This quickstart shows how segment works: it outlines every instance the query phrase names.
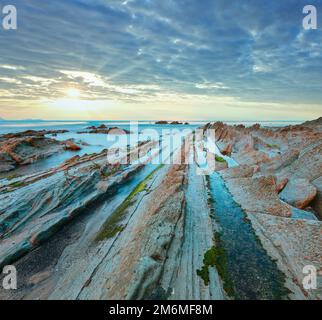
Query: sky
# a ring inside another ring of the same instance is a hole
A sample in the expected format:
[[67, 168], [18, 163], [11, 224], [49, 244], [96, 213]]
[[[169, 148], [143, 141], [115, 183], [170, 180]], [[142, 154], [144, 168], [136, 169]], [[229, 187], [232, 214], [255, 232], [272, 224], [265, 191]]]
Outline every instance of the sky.
[[[0, 118], [17, 119], [138, 120], [153, 119], [176, 120], [307, 120], [322, 116], [322, 0], [303, 1], [299, 0], [267, 1], [253, 0], [56, 0], [0, 0], [0, 9], [7, 4], [15, 4], [18, 14], [18, 30], [5, 31], [0, 26]], [[303, 8], [306, 4], [316, 5], [318, 13], [318, 30], [304, 30], [302, 26]]]

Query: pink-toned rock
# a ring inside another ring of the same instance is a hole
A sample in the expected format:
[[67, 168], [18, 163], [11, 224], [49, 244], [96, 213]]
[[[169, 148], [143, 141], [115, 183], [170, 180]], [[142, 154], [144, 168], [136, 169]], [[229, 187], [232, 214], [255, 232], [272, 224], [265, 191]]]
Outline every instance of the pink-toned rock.
[[39, 241], [37, 235], [38, 234], [35, 234], [31, 236], [29, 240], [30, 244], [34, 247], [38, 246], [39, 245]]
[[72, 151], [78, 151], [82, 149], [71, 140], [67, 140], [66, 143], [66, 149]]
[[89, 131], [82, 131], [76, 132], [79, 134], [112, 134], [119, 135], [128, 134], [132, 133], [128, 130], [116, 127], [113, 127], [109, 128], [104, 125], [102, 125], [98, 127], [92, 126], [94, 127], [88, 127]]
[[221, 152], [223, 155], [227, 155], [230, 156], [232, 152], [233, 148], [233, 145], [231, 144], [229, 144], [225, 146], [221, 151]]
[[288, 182], [288, 179], [286, 178], [277, 178], [276, 181], [276, 192], [279, 193], [282, 191]]
[[215, 171], [221, 171], [228, 168], [228, 165], [226, 161], [225, 162], [219, 161], [216, 160], [215, 163]]
[[311, 182], [317, 189], [317, 195], [313, 202], [312, 201], [312, 206], [315, 211], [319, 216], [322, 220], [322, 176], [319, 177], [319, 178]]
[[270, 176], [271, 177], [245, 178], [235, 178], [229, 179], [225, 178], [227, 187], [234, 197], [235, 201], [239, 203], [246, 212], [251, 213], [255, 212], [285, 217], [291, 217], [291, 211], [288, 205], [280, 201], [276, 192], [275, 188], [276, 186], [274, 177]]
[[[36, 161], [50, 156], [55, 153], [63, 150], [63, 145], [58, 141], [53, 139], [47, 138], [42, 133], [36, 132], [37, 134], [34, 136], [28, 136], [24, 137], [21, 133], [17, 134], [18, 137], [14, 137], [14, 134], [8, 134], [9, 139], [1, 135], [0, 142], [0, 172], [4, 172], [9, 171], [15, 169], [19, 165], [23, 165], [32, 163]], [[35, 131], [28, 131], [27, 134], [31, 134]]]
[[308, 127], [313, 129], [314, 130], [322, 132], [322, 117], [319, 118], [311, 121], [308, 121], [302, 124], [302, 126]]
[[281, 199], [290, 204], [300, 209], [304, 209], [313, 201], [317, 194], [317, 190], [315, 186], [314, 186], [306, 179], [294, 179], [289, 181], [286, 186], [280, 194]]
[[0, 136], [0, 139], [13, 139], [31, 137], [43, 137], [46, 135], [53, 135], [62, 134], [68, 132], [68, 130], [28, 130], [23, 132], [11, 133], [5, 134]]
[[222, 175], [224, 179], [239, 178], [241, 178], [252, 177], [254, 173], [256, 168], [255, 166], [241, 165], [240, 166], [228, 168], [228, 169], [223, 171], [221, 174]]

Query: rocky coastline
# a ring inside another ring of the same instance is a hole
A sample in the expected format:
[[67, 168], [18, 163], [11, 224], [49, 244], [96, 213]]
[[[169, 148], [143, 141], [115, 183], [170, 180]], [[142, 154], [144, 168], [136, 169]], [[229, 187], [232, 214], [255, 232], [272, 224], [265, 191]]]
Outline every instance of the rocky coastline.
[[[0, 181], [0, 266], [13, 262], [20, 277], [20, 286], [14, 293], [0, 289], [0, 299], [224, 299], [273, 297], [277, 299], [322, 299], [322, 118], [299, 125], [276, 128], [268, 128], [257, 125], [247, 127], [240, 125], [231, 126], [220, 122], [210, 123], [202, 128], [203, 135], [194, 138], [186, 137], [187, 143], [174, 151], [173, 157], [181, 160], [179, 164], [155, 165], [151, 163], [155, 155], [151, 152], [159, 141], [146, 141], [127, 149], [124, 154], [127, 159], [134, 153], [145, 159], [144, 163], [106, 164], [106, 150], [96, 154], [77, 155], [60, 165], [46, 171]], [[49, 136], [60, 132], [31, 132], [0, 136], [0, 170], [5, 171], [38, 159], [79, 145], [71, 140], [60, 142]], [[245, 284], [252, 281], [253, 260], [266, 261], [268, 273], [278, 276], [271, 288], [259, 281], [256, 287], [249, 290], [236, 280], [230, 259], [238, 259], [238, 255], [243, 255]], [[316, 266], [318, 285], [317, 290], [306, 290], [303, 286], [303, 268], [308, 265]], [[209, 175], [200, 174], [196, 145], [201, 146], [208, 161]], [[252, 250], [234, 253], [238, 241], [255, 241], [250, 245], [257, 249], [259, 257], [254, 258]], [[109, 127], [87, 127], [86, 133], [109, 133]], [[243, 236], [239, 240], [238, 223], [243, 223]], [[190, 158], [197, 159], [194, 164], [186, 162]], [[239, 213], [239, 220], [234, 220], [234, 212]], [[231, 221], [225, 213], [231, 209]], [[233, 229], [237, 233], [230, 236]]]

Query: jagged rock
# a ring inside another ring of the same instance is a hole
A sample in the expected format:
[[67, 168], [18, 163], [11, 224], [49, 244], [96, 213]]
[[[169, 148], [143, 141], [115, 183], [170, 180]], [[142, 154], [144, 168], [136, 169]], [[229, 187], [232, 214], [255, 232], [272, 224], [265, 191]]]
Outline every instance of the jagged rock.
[[253, 125], [252, 124], [251, 130], [259, 130], [261, 127], [261, 125], [257, 123]]
[[322, 218], [322, 176], [317, 179], [311, 182], [316, 187], [317, 191], [317, 195], [313, 202], [312, 201], [312, 206], [314, 209], [318, 214], [321, 220]]
[[[204, 264], [205, 253], [218, 244], [214, 235], [221, 230], [220, 221], [215, 219], [208, 191], [208, 180], [197, 172], [197, 165], [167, 165], [163, 166], [106, 164], [107, 150], [99, 154], [75, 156], [58, 167], [39, 173], [4, 182], [0, 187], [0, 265], [15, 262], [19, 271], [19, 289], [11, 292], [0, 292], [0, 298], [55, 299], [225, 299], [224, 286], [215, 264], [209, 265], [208, 284], [196, 273]], [[303, 266], [310, 264], [315, 265], [321, 275], [321, 222], [313, 219], [312, 213], [297, 209], [280, 200], [278, 193], [289, 179], [288, 185], [297, 179], [303, 178], [317, 188], [319, 195], [310, 203], [317, 212], [321, 203], [317, 201], [321, 190], [321, 135], [317, 130], [302, 125], [278, 129], [238, 126], [228, 126], [222, 123], [205, 126], [204, 135], [210, 134], [210, 128], [217, 127], [216, 142], [219, 149], [226, 149], [242, 164], [219, 171], [230, 193], [246, 213], [247, 228], [253, 226], [260, 241], [270, 256], [277, 260], [278, 267], [286, 276], [286, 286], [291, 290], [290, 299], [321, 299], [321, 290], [306, 292], [301, 285], [303, 278]], [[198, 143], [202, 154], [206, 154], [211, 164], [215, 163], [215, 152], [206, 149], [205, 137], [201, 135]], [[197, 155], [196, 148], [185, 146], [184, 150], [175, 156], [187, 159]], [[156, 142], [138, 143], [142, 155], [147, 153]], [[87, 128], [99, 132], [109, 132], [112, 128]], [[4, 164], [10, 165], [10, 158], [0, 154]], [[243, 238], [228, 239], [241, 242]]]
[[10, 171], [14, 169], [16, 165], [16, 163], [10, 155], [6, 152], [1, 152], [0, 155], [0, 172], [6, 172]]
[[279, 193], [282, 191], [288, 182], [288, 179], [286, 178], [285, 178], [278, 180], [277, 178], [276, 183], [276, 192]]
[[294, 179], [289, 181], [286, 186], [280, 194], [281, 199], [290, 204], [300, 209], [306, 208], [313, 200], [317, 194], [317, 190], [308, 180], [304, 179]]
[[66, 150], [75, 151], [77, 151], [82, 150], [80, 149], [82, 148], [77, 145], [71, 140], [67, 140], [66, 143]]
[[[258, 164], [267, 170], [274, 170], [274, 167], [283, 166], [288, 166], [287, 161], [291, 161], [294, 156], [294, 151], [300, 153], [300, 151], [310, 153], [309, 148], [316, 146], [316, 149], [310, 151], [317, 154], [322, 152], [318, 148], [322, 140], [322, 132], [302, 125], [298, 126], [290, 126], [272, 130], [268, 128], [263, 128], [257, 125], [248, 128], [242, 125], [234, 126], [230, 126], [221, 122], [217, 122], [207, 126], [207, 129], [211, 129], [215, 131], [215, 136], [217, 144], [221, 150], [228, 149], [231, 153], [232, 157], [240, 164]], [[317, 167], [314, 172], [321, 171], [321, 167]], [[287, 152], [292, 152], [288, 156]], [[308, 156], [306, 161], [310, 161]], [[274, 174], [276, 172], [270, 172]]]
[[252, 177], [255, 171], [255, 166], [244, 165], [240, 165], [240, 166], [228, 168], [228, 169], [221, 172], [221, 176], [222, 175], [224, 179], [239, 178], [243, 178]]
[[224, 170], [228, 168], [228, 164], [225, 160], [224, 162], [222, 161], [215, 160], [215, 169], [216, 171], [220, 171]]
[[184, 124], [186, 125], [190, 124], [186, 122], [186, 123], [181, 122], [177, 121], [169, 121], [171, 122], [161, 120], [161, 121], [154, 122], [156, 123], [154, 124], [161, 125], [168, 125], [166, 124], [175, 125], [182, 125]]
[[117, 135], [128, 134], [132, 133], [128, 130], [116, 127], [112, 127], [114, 128], [110, 128], [108, 131], [108, 134]]
[[[291, 299], [302, 300], [307, 299], [318, 300], [322, 300], [322, 243], [321, 239], [322, 231], [322, 223], [318, 221], [298, 219], [292, 219], [261, 214], [248, 214], [256, 233], [264, 247], [270, 256], [277, 260], [278, 267], [287, 277], [286, 285], [291, 291]], [[317, 289], [306, 291], [303, 287], [303, 280], [306, 275], [302, 270], [307, 265], [316, 267], [317, 273]]]
[[319, 140], [314, 143], [301, 150], [297, 159], [293, 162], [287, 166], [282, 169], [277, 171], [279, 175], [289, 178], [289, 180], [294, 179], [307, 179], [308, 181], [312, 181], [316, 179], [321, 175], [322, 169], [322, 163], [321, 159], [322, 149], [322, 140]]
[[227, 179], [227, 177], [224, 177], [227, 183], [227, 186], [237, 202], [241, 205], [244, 210], [249, 213], [258, 212], [279, 216], [290, 217], [291, 213], [290, 207], [281, 202], [276, 191], [275, 179], [271, 176], [272, 177], [248, 178], [241, 178]]
[[224, 147], [221, 151], [221, 152], [223, 155], [227, 155], [230, 156], [232, 152], [233, 148], [233, 145], [231, 144], [226, 144], [228, 145]]
[[317, 131], [322, 131], [322, 117], [319, 118], [311, 121], [304, 122], [302, 125], [302, 126], [311, 128]]
[[293, 162], [297, 160], [300, 154], [300, 151], [296, 149], [292, 149], [284, 152], [270, 159], [266, 162], [262, 164], [260, 164], [260, 171], [264, 174], [274, 174], [281, 171], [292, 164]]
[[131, 133], [129, 130], [123, 129], [117, 127], [113, 127], [109, 128], [104, 125], [102, 125], [98, 127], [91, 127], [87, 128], [91, 130], [87, 131], [81, 131], [77, 133], [80, 134], [113, 134], [118, 135], [125, 134], [129, 134]]
[[10, 171], [19, 165], [23, 165], [31, 163], [39, 159], [45, 158], [50, 156], [55, 153], [63, 151], [63, 146], [60, 142], [50, 138], [46, 138], [42, 135], [38, 135], [34, 136], [30, 136], [17, 138], [10, 138], [0, 142], [0, 172]]
[[11, 133], [5, 134], [0, 136], [0, 139], [10, 139], [19, 138], [41, 136], [49, 135], [66, 133], [70, 131], [66, 130], [42, 130], [38, 131], [34, 130], [29, 130], [25, 131], [16, 133]]
[[155, 124], [160, 125], [164, 125], [168, 124], [168, 121], [164, 121], [163, 120], [155, 122]]
[[[0, 233], [1, 237], [0, 258], [0, 266], [14, 261], [55, 234], [64, 224], [73, 219], [90, 204], [96, 201], [109, 190], [115, 192], [117, 186], [142, 167], [141, 164], [134, 165], [126, 171], [124, 165], [117, 166], [106, 164], [106, 150], [97, 155], [79, 157], [67, 162], [62, 166], [33, 176], [23, 177], [13, 183], [9, 182], [0, 188]], [[146, 148], [145, 144], [141, 148]]]

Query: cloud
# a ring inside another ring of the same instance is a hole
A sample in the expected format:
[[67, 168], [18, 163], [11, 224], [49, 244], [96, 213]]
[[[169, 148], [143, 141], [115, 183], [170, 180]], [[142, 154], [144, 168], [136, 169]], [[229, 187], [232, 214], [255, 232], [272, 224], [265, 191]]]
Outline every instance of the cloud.
[[227, 2], [223, 0], [186, 0], [178, 1], [170, 0], [158, 1], [136, 0], [74, 0], [68, 1], [12, 0], [18, 11], [18, 32], [0, 32], [0, 42], [5, 44], [0, 46], [0, 89], [4, 93], [0, 99], [16, 101], [39, 101], [61, 99], [67, 87], [78, 87], [88, 100], [107, 101], [123, 101], [126, 105], [159, 101], [172, 98], [174, 103], [181, 97], [194, 97], [203, 103], [205, 97], [212, 100], [222, 99], [223, 105], [227, 97], [246, 103], [270, 104], [272, 112], [280, 108], [289, 108], [294, 103], [315, 106], [322, 103], [322, 29], [307, 31], [302, 30], [302, 9], [306, 1], [298, 0], [272, 1], [268, 2], [253, 0]]
[[220, 82], [216, 83], [209, 83], [205, 82], [207, 83], [199, 83], [195, 85], [196, 88], [201, 89], [229, 89], [229, 87], [222, 85], [224, 84]]
[[1, 70], [2, 69], [15, 70], [24, 70], [24, 67], [20, 66], [8, 65], [2, 64], [4, 65], [0, 65]]

